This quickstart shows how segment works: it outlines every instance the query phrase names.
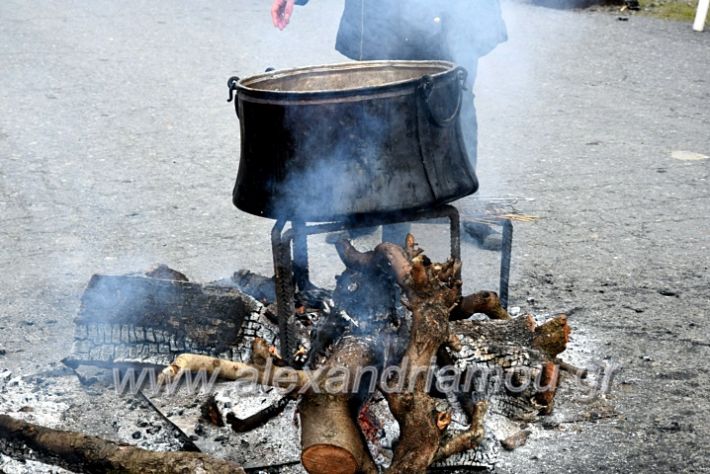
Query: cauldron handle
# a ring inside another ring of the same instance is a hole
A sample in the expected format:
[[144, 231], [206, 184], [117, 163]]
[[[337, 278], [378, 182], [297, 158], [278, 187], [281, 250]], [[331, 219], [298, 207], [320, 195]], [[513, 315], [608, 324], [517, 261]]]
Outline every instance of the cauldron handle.
[[233, 76], [228, 79], [227, 83], [229, 91], [229, 96], [227, 102], [232, 102], [234, 99], [235, 94], [237, 90], [237, 84], [239, 80], [239, 77], [235, 76]]
[[433, 124], [441, 128], [448, 127], [455, 121], [459, 114], [462, 105], [464, 84], [468, 72], [463, 67], [458, 67], [455, 72], [459, 81], [457, 103], [454, 112], [448, 117], [444, 119], [435, 116], [429, 104], [430, 97], [433, 89], [433, 78], [429, 75], [425, 75], [421, 77], [419, 88], [425, 104], [428, 117]]
[[[233, 102], [235, 94], [237, 90], [237, 84], [240, 79], [238, 76], [233, 76], [228, 79], [227, 83], [229, 90], [229, 97], [227, 102]], [[264, 72], [270, 72], [276, 70], [272, 67], [267, 67]]]
[[228, 103], [234, 101], [235, 108], [235, 112], [238, 118], [240, 118], [239, 115], [238, 100], [234, 100], [236, 95], [238, 94], [237, 89], [237, 85], [240, 79], [236, 76], [233, 76], [228, 79], [227, 83], [229, 91], [229, 96], [227, 101]]

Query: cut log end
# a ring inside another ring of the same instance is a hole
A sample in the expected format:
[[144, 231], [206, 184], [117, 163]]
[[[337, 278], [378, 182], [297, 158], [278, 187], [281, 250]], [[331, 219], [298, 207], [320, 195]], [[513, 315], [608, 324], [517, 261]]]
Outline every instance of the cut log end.
[[301, 424], [302, 464], [309, 474], [332, 473], [378, 472], [364, 442], [363, 437], [350, 413], [349, 397], [345, 395], [314, 394], [308, 393], [301, 400], [298, 408]]
[[560, 315], [535, 328], [533, 339], [533, 348], [538, 349], [553, 359], [559, 354], [564, 351], [569, 340], [571, 330], [566, 315]]
[[359, 471], [358, 463], [354, 456], [345, 449], [337, 446], [326, 444], [316, 444], [304, 449], [301, 457], [301, 461], [305, 469], [311, 474], [353, 474]]

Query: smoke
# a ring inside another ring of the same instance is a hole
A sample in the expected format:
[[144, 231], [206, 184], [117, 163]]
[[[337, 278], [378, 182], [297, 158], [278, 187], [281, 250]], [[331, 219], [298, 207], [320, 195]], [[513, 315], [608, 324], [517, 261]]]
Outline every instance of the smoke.
[[304, 216], [312, 220], [323, 220], [356, 212], [360, 202], [372, 208], [385, 208], [398, 201], [397, 190], [391, 186], [393, 171], [384, 168], [381, 158], [384, 150], [388, 147], [388, 126], [383, 115], [373, 115], [360, 106], [350, 107], [312, 105], [289, 109], [284, 120], [284, 126], [289, 129], [292, 141], [288, 154], [290, 158], [284, 165], [286, 172], [286, 180], [273, 184], [276, 196], [276, 214], [280, 217]]

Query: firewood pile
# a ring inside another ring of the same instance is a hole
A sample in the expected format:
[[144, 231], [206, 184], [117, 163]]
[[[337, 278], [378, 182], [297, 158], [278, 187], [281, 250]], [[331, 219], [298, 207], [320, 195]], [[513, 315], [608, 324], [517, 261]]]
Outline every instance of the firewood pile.
[[[334, 291], [315, 288], [297, 294], [296, 311], [289, 325], [297, 342], [293, 354], [279, 354], [273, 280], [240, 270], [231, 278], [204, 285], [191, 282], [182, 274], [162, 265], [145, 274], [93, 277], [82, 298], [71, 355], [64, 361], [86, 382], [86, 366], [113, 369], [115, 388], [127, 389], [126, 377], [151, 368], [155, 378], [145, 377], [135, 386], [152, 408], [192, 441], [193, 451], [154, 452], [77, 433], [52, 429], [0, 415], [0, 445], [6, 454], [29, 457], [79, 472], [239, 472], [241, 468], [277, 471], [300, 464], [309, 473], [424, 472], [431, 467], [450, 469], [464, 466], [493, 467], [500, 447], [511, 450], [524, 444], [531, 431], [517, 428], [552, 413], [562, 371], [579, 378], [587, 374], [560, 359], [571, 333], [566, 315], [556, 314], [541, 322], [528, 313], [512, 318], [500, 304], [496, 294], [487, 290], [461, 297], [460, 261], [430, 262], [410, 234], [404, 246], [382, 243], [369, 252], [360, 252], [345, 239], [335, 245], [346, 270], [337, 277]], [[194, 390], [196, 380], [209, 386], [209, 390]]]

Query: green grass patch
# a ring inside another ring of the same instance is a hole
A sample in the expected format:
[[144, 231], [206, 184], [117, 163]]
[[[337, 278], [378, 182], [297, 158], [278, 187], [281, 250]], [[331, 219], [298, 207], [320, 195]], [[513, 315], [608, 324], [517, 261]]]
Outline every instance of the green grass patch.
[[[639, 0], [642, 12], [648, 14], [661, 18], [692, 23], [695, 17], [698, 1], [682, 1], [644, 0]], [[706, 25], [709, 23], [706, 18]]]

